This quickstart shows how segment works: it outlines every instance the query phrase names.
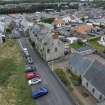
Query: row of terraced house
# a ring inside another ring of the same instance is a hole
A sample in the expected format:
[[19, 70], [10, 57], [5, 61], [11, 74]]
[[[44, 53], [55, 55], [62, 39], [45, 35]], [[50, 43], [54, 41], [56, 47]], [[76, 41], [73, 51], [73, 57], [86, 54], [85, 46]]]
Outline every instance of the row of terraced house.
[[53, 25], [48, 24], [44, 23], [40, 23], [38, 24], [37, 24], [31, 27], [29, 31], [30, 36], [31, 40], [35, 45], [36, 48], [40, 54], [43, 59], [47, 61], [50, 61], [61, 57], [64, 56], [64, 44], [63, 42], [59, 40], [59, 32], [54, 30], [53, 27]]
[[91, 95], [93, 95], [96, 99], [98, 101], [98, 105], [105, 105], [105, 62], [104, 58], [103, 61], [98, 59], [101, 59], [97, 57], [97, 59], [93, 57], [94, 55], [94, 54], [90, 56], [91, 55], [82, 55], [79, 53], [75, 53], [71, 55], [70, 58], [69, 63], [69, 67], [72, 73], [76, 75], [81, 77], [81, 85], [91, 93]]

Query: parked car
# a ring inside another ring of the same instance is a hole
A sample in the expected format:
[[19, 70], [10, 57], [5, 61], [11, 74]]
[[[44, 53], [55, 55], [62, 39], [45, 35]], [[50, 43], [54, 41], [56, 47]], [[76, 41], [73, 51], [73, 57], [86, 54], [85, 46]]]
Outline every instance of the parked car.
[[25, 57], [29, 57], [30, 55], [27, 48], [23, 48], [23, 50]]
[[27, 60], [28, 64], [33, 64], [33, 61], [31, 57], [27, 57]]
[[64, 55], [68, 55], [69, 54], [69, 50], [67, 49], [64, 50]]
[[40, 79], [40, 74], [36, 72], [28, 72], [30, 73], [26, 73], [26, 77], [28, 80], [32, 80], [31, 79], [39, 77]]
[[36, 67], [34, 66], [27, 66], [25, 69], [25, 71], [26, 73], [31, 72], [37, 71]]
[[32, 98], [35, 99], [36, 99], [47, 94], [48, 94], [48, 88], [44, 87], [43, 87], [38, 90], [34, 92], [32, 92]]
[[30, 85], [35, 85], [41, 82], [42, 81], [41, 78], [34, 78], [28, 81], [29, 86]]

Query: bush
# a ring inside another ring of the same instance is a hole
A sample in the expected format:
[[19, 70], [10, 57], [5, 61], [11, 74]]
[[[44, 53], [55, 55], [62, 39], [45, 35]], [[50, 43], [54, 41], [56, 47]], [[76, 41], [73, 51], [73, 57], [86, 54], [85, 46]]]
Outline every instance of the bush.
[[83, 91], [82, 94], [82, 96], [87, 97], [89, 96], [89, 94]]
[[68, 69], [68, 73], [70, 74], [70, 77], [69, 77], [74, 85], [77, 86], [79, 86], [81, 83], [81, 77], [74, 74], [69, 70]]
[[11, 33], [12, 31], [12, 29], [8, 28], [6, 29], [6, 33]]
[[43, 19], [42, 22], [51, 24], [54, 20], [54, 18], [46, 18], [48, 19]]
[[66, 76], [64, 71], [61, 69], [56, 69], [55, 71], [58, 76], [65, 85], [68, 86], [70, 85], [70, 83]]

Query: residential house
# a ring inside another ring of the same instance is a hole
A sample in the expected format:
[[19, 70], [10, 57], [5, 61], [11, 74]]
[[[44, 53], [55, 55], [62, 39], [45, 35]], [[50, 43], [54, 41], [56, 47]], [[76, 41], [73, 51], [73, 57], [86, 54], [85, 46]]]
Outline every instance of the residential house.
[[71, 25], [66, 25], [64, 26], [56, 29], [59, 31], [59, 32], [61, 36], [63, 36], [68, 37], [73, 36], [71, 30]]
[[93, 22], [94, 25], [98, 26], [102, 25], [105, 26], [105, 19], [94, 19]]
[[81, 24], [77, 26], [75, 26], [73, 30], [75, 34], [73, 35], [76, 37], [82, 38], [80, 39], [84, 42], [87, 38], [88, 40], [89, 36], [88, 33], [92, 32], [90, 31], [94, 29], [93, 25]]
[[0, 33], [4, 33], [5, 31], [5, 24], [2, 22], [0, 22]]
[[53, 21], [53, 25], [57, 27], [61, 27], [65, 25], [65, 21], [63, 20], [64, 19], [58, 18]]
[[100, 41], [98, 41], [99, 44], [105, 46], [105, 35], [103, 36], [101, 36]]
[[82, 21], [77, 17], [73, 15], [71, 16], [66, 16], [62, 18], [64, 20], [65, 24], [74, 23], [82, 23]]
[[65, 23], [66, 24], [71, 22], [71, 20], [69, 16], [64, 17], [63, 19]]
[[26, 33], [29, 28], [29, 27], [33, 26], [33, 23], [32, 23], [25, 19], [25, 17], [21, 16], [15, 19], [16, 24], [16, 28], [18, 31], [23, 33], [24, 35]]
[[24, 18], [25, 19], [22, 19], [20, 24], [22, 25], [20, 26], [23, 26], [23, 29], [25, 33], [29, 28], [30, 27], [34, 25], [32, 24], [34, 23], [30, 22]]
[[71, 16], [70, 17], [71, 22], [83, 23], [82, 22], [78, 17], [77, 17], [73, 15]]
[[59, 33], [56, 31], [52, 31], [41, 24], [42, 25], [36, 25], [30, 29], [30, 36], [31, 40], [35, 43], [35, 46], [38, 51], [43, 59], [47, 61], [50, 61], [61, 57], [64, 56], [64, 44], [63, 42], [59, 40]]
[[71, 55], [69, 65], [70, 63], [70, 69], [72, 72], [73, 73], [78, 76], [81, 76], [82, 84], [82, 86], [86, 88], [97, 100], [99, 103], [96, 105], [105, 105], [105, 64], [104, 64], [101, 62], [95, 59], [94, 59], [90, 61], [90, 60], [86, 58], [81, 55], [74, 53], [76, 54]]
[[4, 35], [0, 33], [0, 43], [6, 42], [5, 41], [5, 35]]
[[87, 32], [90, 32], [94, 27], [91, 25], [84, 24], [82, 25], [76, 26], [74, 30], [76, 33], [85, 34], [87, 34]]
[[87, 69], [85, 73], [84, 74], [83, 76], [82, 74], [82, 86], [86, 88], [99, 102], [101, 102], [105, 100], [105, 65], [104, 65], [100, 62], [96, 60], [92, 63], [91, 62], [91, 66], [90, 64], [88, 68], [87, 66]]
[[0, 43], [6, 42], [5, 41], [5, 24], [2, 22], [0, 22]]
[[101, 102], [98, 102], [97, 105], [105, 105], [105, 100]]
[[76, 49], [76, 53], [83, 55], [88, 55], [93, 53], [97, 50], [89, 46], [85, 46], [83, 47], [82, 47], [78, 49]]
[[66, 39], [69, 44], [72, 44], [78, 41], [80, 39], [76, 37], [67, 37]]
[[84, 73], [84, 71], [85, 73], [88, 67], [91, 63], [88, 59], [83, 58], [83, 56], [79, 54], [75, 53], [76, 54], [72, 54], [70, 57], [69, 64], [70, 69], [72, 72], [74, 74], [78, 76], [82, 76]]
[[14, 23], [13, 19], [9, 16], [5, 16], [4, 20], [2, 21], [5, 23], [5, 27], [6, 29], [12, 25], [13, 23], [14, 25]]

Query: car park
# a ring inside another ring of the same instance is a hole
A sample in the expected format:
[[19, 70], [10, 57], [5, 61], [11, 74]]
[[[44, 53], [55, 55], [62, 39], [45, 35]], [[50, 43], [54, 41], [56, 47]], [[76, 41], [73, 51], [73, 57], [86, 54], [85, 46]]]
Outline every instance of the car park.
[[28, 80], [32, 80], [31, 79], [39, 77], [40, 79], [40, 74], [36, 72], [28, 72], [30, 73], [26, 73], [26, 77]]
[[31, 72], [37, 71], [36, 67], [34, 66], [27, 66], [25, 69], [25, 71], [26, 73]]
[[41, 88], [36, 91], [32, 92], [32, 98], [35, 99], [36, 99], [47, 94], [48, 94], [48, 88], [44, 87]]
[[33, 61], [31, 57], [27, 57], [27, 60], [28, 64], [33, 64]]
[[28, 81], [29, 86], [30, 85], [35, 85], [41, 82], [42, 81], [41, 78], [34, 78]]

